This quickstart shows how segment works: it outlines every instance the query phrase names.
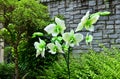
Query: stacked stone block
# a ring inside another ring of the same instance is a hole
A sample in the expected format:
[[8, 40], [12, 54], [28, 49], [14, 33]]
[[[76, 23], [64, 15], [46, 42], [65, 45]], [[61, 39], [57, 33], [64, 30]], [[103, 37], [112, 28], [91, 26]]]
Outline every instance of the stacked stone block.
[[[120, 48], [120, 1], [118, 0], [113, 0], [109, 2], [105, 2], [105, 0], [62, 0], [48, 1], [46, 2], [43, 0], [48, 6], [49, 12], [50, 12], [50, 16], [53, 18], [54, 16], [59, 14], [64, 15], [67, 28], [66, 32], [67, 31], [70, 31], [70, 29], [76, 29], [77, 26], [80, 21], [80, 20], [85, 14], [88, 10], [92, 13], [100, 11], [110, 11], [111, 13], [111, 15], [107, 16], [101, 16], [98, 22], [94, 25], [95, 27], [95, 31], [91, 33], [94, 37], [94, 39], [92, 43], [92, 48], [97, 51], [101, 51], [102, 49], [103, 48], [98, 45], [101, 44], [102, 44], [109, 48], [113, 47], [117, 47]], [[81, 52], [78, 50], [85, 51], [90, 48], [88, 45], [87, 47], [84, 40], [83, 42], [81, 42], [79, 47], [77, 46], [73, 49], [75, 49], [75, 52]], [[84, 30], [79, 33], [82, 33], [83, 35], [87, 35], [85, 34], [88, 33], [88, 31]]]

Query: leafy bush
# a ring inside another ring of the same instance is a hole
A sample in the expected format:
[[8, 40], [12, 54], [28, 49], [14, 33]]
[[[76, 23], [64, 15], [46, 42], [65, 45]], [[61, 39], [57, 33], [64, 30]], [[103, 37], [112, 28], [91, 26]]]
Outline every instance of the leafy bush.
[[57, 61], [57, 56], [56, 55], [52, 55], [46, 51], [46, 57], [48, 58], [43, 58], [40, 56], [36, 58], [35, 55], [36, 53], [34, 52], [36, 52], [33, 46], [33, 41], [36, 39], [30, 39], [29, 42], [23, 42], [23, 45], [22, 45], [18, 48], [23, 49], [19, 51], [21, 52], [20, 55], [19, 65], [20, 64], [19, 66], [21, 70], [21, 74], [22, 76], [26, 74], [27, 72], [28, 74], [26, 77], [26, 79], [36, 79], [36, 76], [44, 74], [43, 73], [43, 69], [46, 68], [48, 68], [51, 64], [52, 66], [52, 64], [56, 59]]
[[[113, 48], [111, 49], [103, 49], [105, 50], [100, 53], [96, 53], [95, 51], [90, 51], [89, 53], [85, 53], [81, 54], [79, 58], [75, 58], [71, 55], [70, 65], [71, 75], [71, 79], [119, 79], [120, 77], [120, 51], [119, 49], [115, 49]], [[55, 62], [52, 66], [45, 70], [46, 71], [45, 76], [44, 74], [45, 79], [67, 79], [67, 74], [66, 72], [67, 70], [64, 59], [62, 57], [61, 60], [57, 62]], [[39, 77], [38, 79], [40, 79]]]
[[14, 73], [14, 65], [12, 64], [6, 64], [2, 63], [1, 65], [0, 63], [0, 79], [13, 79], [15, 74]]
[[[38, 39], [34, 38], [36, 39], [31, 39], [33, 32], [39, 31], [43, 33], [43, 29], [49, 22], [50, 21], [48, 12], [47, 7], [40, 3], [39, 3], [35, 0], [0, 0], [0, 11], [1, 13], [0, 18], [0, 22], [2, 22], [4, 28], [2, 29], [0, 29], [0, 36], [4, 38], [5, 42], [8, 46], [10, 45], [13, 49], [13, 52], [9, 47], [7, 48], [5, 49], [6, 57], [7, 59], [7, 55], [12, 52], [11, 56], [12, 55], [13, 58], [9, 58], [14, 60], [13, 61], [18, 58], [18, 60], [17, 60], [19, 64], [17, 66], [19, 65], [19, 69], [16, 69], [17, 70], [16, 75], [18, 72], [18, 70], [20, 70], [21, 75], [19, 76], [22, 76], [29, 72], [32, 73], [36, 73], [34, 74], [30, 74], [30, 78], [27, 79], [35, 79], [31, 77], [33, 77], [37, 74], [39, 74], [40, 72], [38, 73], [38, 70], [41, 71], [43, 66], [47, 66], [45, 64], [49, 65], [52, 63], [48, 63], [56, 58], [48, 54], [47, 53], [48, 57], [47, 59], [41, 58], [35, 58], [35, 49], [33, 47], [33, 42]], [[19, 53], [18, 54], [18, 57], [14, 57], [17, 56], [15, 53]], [[15, 49], [17, 52], [14, 51]]]

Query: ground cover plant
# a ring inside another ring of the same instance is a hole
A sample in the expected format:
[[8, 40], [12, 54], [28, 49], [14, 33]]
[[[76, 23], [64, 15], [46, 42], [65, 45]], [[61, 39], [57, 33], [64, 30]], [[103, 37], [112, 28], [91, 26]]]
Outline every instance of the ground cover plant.
[[[101, 52], [99, 52], [99, 53], [92, 50], [88, 52], [84, 53], [86, 52], [80, 54], [77, 58], [72, 55], [70, 55], [70, 61], [71, 79], [119, 79], [120, 77], [120, 56], [119, 58], [120, 54], [120, 50], [115, 48], [110, 48], [112, 49], [106, 48]], [[60, 56], [60, 60], [55, 62], [51, 67], [48, 68], [50, 69], [45, 69], [46, 72], [44, 73], [46, 74], [41, 77], [40, 75], [38, 79], [42, 78], [47, 79], [68, 79], [67, 72], [66, 72], [67, 70], [67, 66], [65, 64], [64, 58]]]

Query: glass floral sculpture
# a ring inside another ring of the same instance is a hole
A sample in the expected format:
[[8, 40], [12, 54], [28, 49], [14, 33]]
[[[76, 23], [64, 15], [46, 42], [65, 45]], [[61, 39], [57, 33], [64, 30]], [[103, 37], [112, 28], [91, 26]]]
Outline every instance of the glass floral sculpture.
[[[104, 12], [98, 12], [90, 15], [90, 14], [89, 10], [88, 12], [86, 12], [85, 16], [82, 17], [81, 21], [78, 25], [75, 31], [73, 30], [72, 30], [69, 32], [65, 32], [66, 28], [64, 20], [59, 19], [61, 18], [55, 17], [55, 23], [50, 24], [43, 29], [48, 33], [46, 34], [50, 34], [52, 35], [52, 39], [51, 39], [53, 42], [47, 44], [44, 40], [46, 39], [39, 38], [39, 42], [35, 42], [34, 45], [34, 46], [36, 50], [36, 56], [37, 58], [40, 54], [43, 57], [45, 57], [45, 50], [48, 49], [50, 50], [48, 51], [52, 54], [54, 54], [58, 53], [62, 54], [66, 61], [67, 66], [68, 70], [68, 75], [69, 79], [70, 79], [70, 75], [69, 60], [70, 47], [79, 46], [79, 44], [84, 38], [87, 45], [92, 42], [93, 38], [93, 36], [88, 34], [88, 32], [85, 37], [80, 33], [75, 33], [79, 31], [80, 31], [84, 28], [89, 31], [92, 32], [90, 31], [94, 31], [94, 26], [93, 26], [98, 20], [100, 16], [105, 16], [110, 14], [111, 13], [106, 11]], [[44, 34], [40, 32], [36, 32], [33, 34], [33, 38], [37, 37], [35, 36], [40, 36], [44, 35]], [[63, 42], [61, 44], [61, 41], [65, 41]]]

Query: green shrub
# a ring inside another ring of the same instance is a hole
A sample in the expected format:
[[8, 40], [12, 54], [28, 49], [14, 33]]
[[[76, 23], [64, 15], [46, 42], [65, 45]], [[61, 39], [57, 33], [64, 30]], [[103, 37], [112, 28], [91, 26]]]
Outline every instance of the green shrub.
[[[103, 49], [105, 50], [100, 53], [96, 53], [95, 51], [90, 51], [89, 53], [85, 53], [81, 54], [79, 58], [74, 58], [71, 54], [70, 67], [71, 75], [71, 79], [120, 79], [120, 53], [119, 49], [115, 49], [113, 48], [111, 49]], [[63, 58], [60, 58], [62, 59], [56, 62], [48, 69], [44, 70], [47, 72], [41, 77], [45, 77], [42, 79], [67, 79], [67, 72], [66, 72], [67, 70], [65, 62]], [[41, 79], [40, 77], [37, 79]]]
[[[9, 46], [9, 45], [13, 48], [13, 51], [11, 51], [12, 49], [9, 47], [6, 48], [5, 51], [5, 56], [7, 60], [9, 53], [13, 52], [11, 53], [12, 57], [10, 59], [10, 63], [13, 59], [13, 61], [17, 58], [18, 58], [19, 67], [20, 68], [16, 70], [20, 70], [20, 75], [21, 77], [27, 73], [31, 73], [33, 74], [28, 74], [27, 77], [30, 76], [28, 79], [34, 79], [35, 76], [41, 72], [38, 71], [42, 71], [42, 67], [51, 64], [55, 57], [55, 56], [52, 55], [52, 56], [48, 53], [47, 55], [46, 53], [47, 59], [41, 58], [40, 57], [36, 58], [35, 55], [36, 52], [33, 45], [34, 45], [34, 41], [38, 39], [38, 38], [33, 39], [31, 38], [33, 33], [37, 31], [39, 31], [43, 33], [43, 28], [47, 25], [48, 25], [50, 20], [47, 7], [44, 5], [40, 3], [39, 3], [35, 0], [0, 0], [0, 12], [2, 13], [0, 16], [0, 22], [2, 22], [4, 28], [5, 28], [9, 31], [3, 30], [1, 31], [0, 36], [4, 38], [6, 44]], [[19, 57], [14, 57], [17, 56], [15, 53], [18, 53], [18, 56]], [[14, 51], [14, 46], [15, 48], [17, 52]], [[44, 37], [43, 38], [44, 40]]]
[[[20, 55], [19, 65], [20, 64], [19, 66], [21, 70], [22, 75], [27, 74], [25, 73], [29, 73], [26, 77], [26, 79], [36, 79], [36, 76], [41, 75], [44, 73], [43, 70], [44, 68], [48, 68], [51, 64], [52, 66], [52, 64], [56, 59], [57, 61], [57, 56], [56, 55], [52, 55], [46, 51], [45, 58], [43, 58], [40, 56], [39, 56], [36, 58], [35, 54], [36, 56], [36, 51], [33, 46], [33, 44], [36, 39], [37, 38], [33, 39], [29, 39], [28, 42], [21, 42], [21, 45], [19, 46], [20, 50], [19, 52], [21, 52]], [[43, 38], [45, 38], [44, 36]]]
[[15, 74], [14, 73], [14, 65], [12, 64], [7, 64], [1, 63], [0, 66], [0, 79], [13, 79]]

